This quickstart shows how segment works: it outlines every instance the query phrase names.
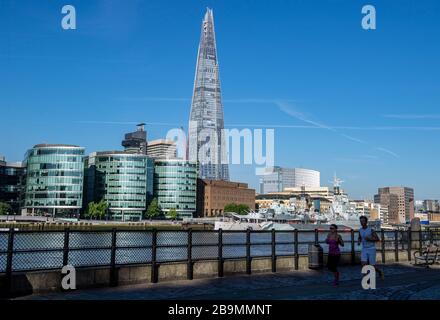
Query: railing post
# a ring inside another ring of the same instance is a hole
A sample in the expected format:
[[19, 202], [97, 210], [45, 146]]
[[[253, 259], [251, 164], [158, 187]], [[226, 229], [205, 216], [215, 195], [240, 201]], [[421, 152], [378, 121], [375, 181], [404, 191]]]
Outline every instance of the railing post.
[[250, 248], [251, 250], [250, 236], [251, 234], [250, 229], [247, 229], [246, 232], [246, 272], [249, 276], [251, 273], [251, 259]]
[[64, 266], [68, 265], [69, 255], [69, 243], [70, 231], [68, 227], [64, 229], [64, 239], [63, 256], [63, 266]]
[[117, 286], [117, 282], [116, 265], [116, 235], [117, 233], [116, 228], [113, 228], [112, 231], [111, 250], [111, 262], [110, 269], [110, 286]]
[[354, 229], [352, 229], [350, 230], [351, 240], [351, 264], [354, 265], [355, 263], [355, 257], [356, 259], [355, 251], [355, 238]]
[[383, 229], [381, 229], [381, 253], [382, 263], [385, 264], [386, 260], [385, 244], [385, 233]]
[[275, 229], [272, 229], [271, 234], [271, 254], [272, 272], [276, 273], [276, 236]]
[[13, 258], [14, 238], [14, 229], [13, 227], [9, 229], [8, 240], [7, 254], [6, 267], [6, 288], [7, 292], [5, 293], [9, 296], [13, 295], [12, 294], [12, 284]]
[[419, 250], [422, 250], [423, 248], [423, 237], [422, 239], [423, 234], [421, 228], [418, 233], [419, 233]]
[[408, 261], [411, 261], [411, 250], [412, 240], [411, 231], [411, 227], [409, 227], [407, 233], [407, 240], [408, 244], [407, 245], [407, 249]]
[[224, 264], [223, 257], [223, 230], [220, 228], [218, 232], [218, 277], [223, 277], [223, 268]]
[[394, 232], [395, 248], [395, 261], [398, 262], [399, 260], [399, 251], [398, 234], [398, 230], [395, 230]]
[[299, 251], [298, 240], [298, 229], [295, 229], [294, 232], [294, 256], [295, 254], [294, 261], [294, 266], [295, 270], [298, 270], [299, 268]]
[[187, 278], [188, 280], [192, 280], [193, 278], [193, 270], [192, 251], [192, 230], [191, 228], [187, 230]]
[[153, 229], [152, 234], [152, 250], [151, 269], [151, 281], [152, 283], [156, 283], [158, 282], [157, 257], [157, 230], [155, 229]]
[[318, 229], [316, 228], [314, 229], [315, 233], [315, 245], [319, 245], [319, 236]]

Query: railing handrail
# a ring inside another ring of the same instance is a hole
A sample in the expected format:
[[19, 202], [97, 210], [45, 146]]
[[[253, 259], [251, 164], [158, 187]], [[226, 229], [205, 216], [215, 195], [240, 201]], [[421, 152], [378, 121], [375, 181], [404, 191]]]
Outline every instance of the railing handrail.
[[[294, 267], [298, 270], [299, 245], [323, 244], [322, 235], [330, 231], [319, 228], [314, 229], [274, 230], [198, 230], [188, 229], [184, 230], [164, 229], [137, 230], [127, 229], [95, 230], [72, 230], [68, 228], [61, 230], [15, 230], [14, 228], [2, 233], [7, 235], [6, 249], [0, 248], [0, 255], [6, 255], [6, 264], [5, 271], [0, 273], [6, 273], [8, 279], [12, 278], [12, 273], [24, 271], [43, 270], [51, 270], [55, 268], [14, 268], [14, 256], [18, 254], [24, 254], [48, 252], [61, 252], [63, 266], [71, 262], [68, 255], [72, 252], [110, 250], [110, 263], [78, 265], [78, 267], [109, 266], [112, 271], [112, 284], [115, 280], [116, 265], [147, 264], [152, 265], [152, 283], [157, 281], [158, 268], [161, 263], [166, 263], [187, 261], [188, 267], [188, 278], [192, 278], [192, 267], [194, 262], [217, 260], [219, 264], [218, 275], [223, 277], [223, 264], [225, 260], [246, 258], [246, 272], [251, 273], [252, 258], [263, 257], [272, 258], [272, 271], [276, 273], [276, 261], [278, 257], [294, 257]], [[385, 252], [394, 251], [397, 262], [399, 250], [406, 248], [408, 252], [408, 259], [411, 259], [411, 250], [414, 242], [421, 246], [427, 241], [433, 242], [439, 240], [440, 232], [432, 230], [389, 230], [381, 229], [376, 231], [382, 241], [379, 249], [382, 254], [382, 262], [385, 262]], [[54, 247], [16, 247], [21, 237], [27, 234], [43, 234], [47, 235], [56, 234], [63, 235], [63, 243]], [[118, 263], [116, 254], [122, 250], [140, 250], [142, 249], [151, 250], [151, 259], [146, 259], [142, 262], [134, 262]], [[73, 237], [78, 234], [105, 234], [110, 234], [109, 243], [98, 244], [94, 246], [81, 246], [72, 242]], [[147, 243], [128, 245], [124, 243], [118, 243], [119, 235], [124, 233], [133, 234], [145, 233], [151, 236]], [[186, 250], [186, 259], [158, 259], [158, 249], [170, 248]], [[347, 247], [354, 263], [357, 245], [356, 229], [338, 229], [338, 233], [350, 235], [350, 240], [347, 240]], [[201, 258], [194, 256], [194, 250], [205, 247], [218, 247], [217, 257], [210, 256]], [[184, 243], [162, 243], [161, 234], [183, 234]], [[225, 251], [235, 247], [243, 248], [245, 253], [241, 256], [227, 256]], [[207, 243], [196, 242], [197, 234], [213, 234], [215, 236]], [[252, 249], [261, 246], [271, 247], [267, 255], [253, 254]], [[243, 234], [243, 242], [225, 240], [228, 234]], [[276, 248], [281, 245], [294, 249], [285, 254], [278, 253]], [[254, 241], [254, 234], [267, 234], [267, 239]], [[315, 239], [304, 241], [298, 236], [315, 234]], [[279, 239], [278, 234], [285, 234], [287, 238]], [[389, 249], [388, 243], [394, 243], [393, 248]], [[418, 233], [418, 237], [413, 236]]]

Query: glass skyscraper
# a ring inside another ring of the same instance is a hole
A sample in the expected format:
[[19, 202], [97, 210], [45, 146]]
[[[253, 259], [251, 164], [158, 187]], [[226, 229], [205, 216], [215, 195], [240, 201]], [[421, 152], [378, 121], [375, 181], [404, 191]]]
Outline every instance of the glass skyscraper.
[[103, 200], [107, 203], [109, 212], [113, 220], [128, 221], [133, 221], [141, 219], [153, 194], [153, 180], [154, 160], [142, 154], [137, 154], [121, 151], [109, 151], [107, 152], [95, 152], [85, 159], [85, 182], [86, 188], [84, 209], [87, 208], [88, 203]]
[[28, 151], [25, 156], [26, 172], [26, 182], [24, 206], [27, 214], [51, 216], [56, 217], [78, 217], [82, 206], [83, 184], [83, 162], [84, 148], [72, 145], [46, 144], [38, 144]]
[[222, 135], [222, 129], [224, 129], [224, 118], [221, 94], [219, 71], [216, 46], [213, 13], [211, 9], [208, 8], [202, 23], [201, 34], [197, 60], [190, 118], [189, 125], [189, 144], [188, 157], [190, 161], [199, 162], [199, 176], [204, 179], [229, 180], [229, 173], [226, 156], [227, 152], [224, 139]]
[[172, 209], [176, 209], [179, 217], [193, 217], [193, 214], [196, 212], [197, 164], [189, 161], [178, 159], [155, 160], [154, 181], [154, 197], [156, 197], [161, 208], [165, 215]]

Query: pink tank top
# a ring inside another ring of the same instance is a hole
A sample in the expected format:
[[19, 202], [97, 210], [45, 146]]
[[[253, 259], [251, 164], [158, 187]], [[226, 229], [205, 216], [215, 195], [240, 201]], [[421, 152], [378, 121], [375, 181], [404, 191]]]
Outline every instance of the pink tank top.
[[339, 244], [338, 246], [338, 241], [334, 239], [329, 239], [329, 254], [332, 255], [339, 255], [340, 253]]

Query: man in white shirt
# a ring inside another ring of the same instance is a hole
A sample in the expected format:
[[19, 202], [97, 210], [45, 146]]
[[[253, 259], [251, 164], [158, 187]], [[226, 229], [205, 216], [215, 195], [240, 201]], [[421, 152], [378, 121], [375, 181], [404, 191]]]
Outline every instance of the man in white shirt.
[[361, 255], [361, 262], [362, 266], [369, 265], [373, 266], [380, 276], [383, 281], [384, 278], [384, 272], [376, 267], [376, 242], [380, 241], [380, 240], [376, 233], [372, 228], [368, 226], [368, 218], [365, 216], [361, 216], [360, 219], [361, 227], [359, 230], [358, 245], [362, 244]]

